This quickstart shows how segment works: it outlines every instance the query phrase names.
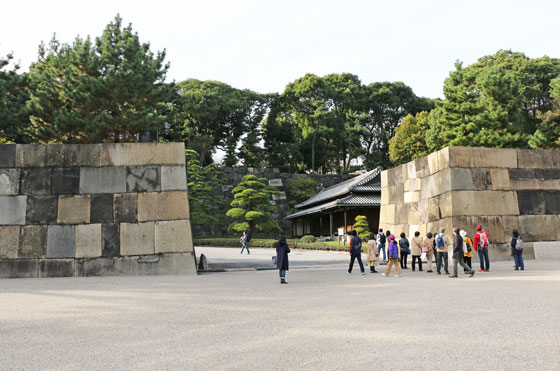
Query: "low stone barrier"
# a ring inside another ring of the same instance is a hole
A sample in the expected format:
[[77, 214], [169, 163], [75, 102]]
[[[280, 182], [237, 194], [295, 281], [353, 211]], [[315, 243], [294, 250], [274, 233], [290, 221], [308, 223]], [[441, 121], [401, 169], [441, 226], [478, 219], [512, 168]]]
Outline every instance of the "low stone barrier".
[[188, 206], [184, 148], [182, 143], [143, 143], [139, 144], [43, 145], [0, 145], [0, 278], [19, 277], [49, 277], [113, 275], [196, 274], [196, 269]]

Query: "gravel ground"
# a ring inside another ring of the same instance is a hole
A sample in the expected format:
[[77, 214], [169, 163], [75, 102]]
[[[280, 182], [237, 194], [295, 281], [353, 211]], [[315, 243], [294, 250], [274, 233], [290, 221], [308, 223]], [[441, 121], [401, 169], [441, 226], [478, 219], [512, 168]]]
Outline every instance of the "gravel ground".
[[0, 369], [52, 370], [173, 369], [208, 370], [275, 370], [298, 369], [370, 370], [375, 368], [409, 370], [469, 370], [557, 369], [560, 362], [560, 274], [558, 261], [526, 261], [526, 271], [514, 272], [511, 262], [493, 263], [491, 272], [455, 279], [407, 270], [402, 278], [384, 278], [380, 274], [346, 275], [341, 261], [340, 268], [331, 265], [292, 269], [287, 276], [288, 285], [280, 285], [277, 271], [246, 271], [187, 276], [109, 277], [0, 280]]

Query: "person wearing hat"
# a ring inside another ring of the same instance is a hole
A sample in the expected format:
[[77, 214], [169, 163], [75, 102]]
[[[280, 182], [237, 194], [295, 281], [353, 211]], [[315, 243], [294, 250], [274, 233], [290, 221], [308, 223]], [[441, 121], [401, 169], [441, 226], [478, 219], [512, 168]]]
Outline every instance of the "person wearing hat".
[[392, 233], [388, 238], [390, 242], [388, 252], [389, 262], [385, 271], [382, 275], [388, 277], [392, 266], [394, 265], [397, 273], [395, 277], [401, 277], [401, 272], [399, 264], [399, 249], [397, 244], [395, 240], [395, 237]]
[[[467, 252], [464, 253], [464, 263], [472, 269], [472, 255], [473, 243], [471, 239], [467, 236], [467, 232], [461, 229], [460, 234], [467, 248]], [[464, 272], [467, 273], [467, 271], [465, 268]]]
[[474, 248], [478, 253], [480, 261], [480, 266], [479, 273], [484, 271], [488, 273], [490, 264], [489, 259], [488, 251], [489, 237], [488, 233], [484, 231], [480, 225], [476, 227], [477, 231], [474, 236]]
[[462, 266], [472, 278], [473, 274], [474, 276], [475, 271], [466, 265], [463, 258], [464, 254], [463, 245], [463, 239], [460, 234], [460, 229], [456, 227], [453, 230], [454, 237], [453, 250], [453, 274], [448, 276], [451, 278], [455, 278], [458, 277], [458, 264]]

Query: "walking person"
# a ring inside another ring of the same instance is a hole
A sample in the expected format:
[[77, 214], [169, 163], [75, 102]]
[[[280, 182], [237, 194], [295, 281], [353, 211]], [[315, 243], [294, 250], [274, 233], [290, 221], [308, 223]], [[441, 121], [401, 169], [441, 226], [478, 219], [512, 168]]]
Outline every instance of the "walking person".
[[489, 268], [490, 266], [488, 250], [489, 241], [489, 237], [488, 233], [484, 231], [480, 225], [477, 226], [477, 231], [474, 236], [474, 248], [478, 253], [480, 261], [480, 267], [479, 272], [489, 272]]
[[290, 253], [290, 249], [288, 245], [284, 236], [281, 236], [277, 242], [273, 245], [276, 249], [277, 258], [276, 263], [277, 261], [277, 268], [279, 269], [280, 281], [281, 284], [288, 284], [285, 280], [286, 273], [289, 269], [288, 253]]
[[447, 235], [445, 235], [445, 228], [440, 228], [440, 233], [436, 235], [435, 240], [436, 254], [437, 252], [436, 258], [437, 262], [436, 266], [438, 275], [441, 275], [441, 268], [443, 264], [445, 273], [449, 275], [448, 264], [448, 247], [451, 243]]
[[434, 253], [434, 243], [433, 234], [429, 231], [423, 241], [422, 251], [427, 254], [426, 255], [427, 266], [427, 270], [428, 274], [433, 272], [431, 268], [432, 264], [432, 261]]
[[389, 262], [385, 271], [382, 275], [388, 277], [392, 266], [394, 265], [397, 273], [395, 277], [401, 277], [401, 272], [398, 259], [399, 257], [399, 249], [397, 244], [395, 240], [395, 236], [391, 234], [389, 237], [389, 243], [388, 252]]
[[349, 251], [351, 255], [350, 265], [348, 269], [347, 274], [351, 274], [354, 262], [356, 258], [360, 267], [361, 275], [365, 275], [365, 272], [361, 257], [362, 252], [361, 245], [361, 241], [357, 234], [356, 230], [352, 230], [351, 233], [352, 236], [350, 240], [350, 246]]
[[378, 256], [381, 251], [383, 252], [383, 261], [385, 262], [387, 261], [386, 252], [386, 240], [387, 240], [386, 236], [383, 232], [383, 228], [380, 228], [378, 232], [377, 239]]
[[[467, 232], [461, 229], [460, 234], [463, 239], [464, 243], [464, 244], [467, 250], [464, 254], [464, 261], [467, 266], [472, 269], [473, 241], [467, 236]], [[465, 268], [464, 273], [467, 273], [467, 270]]]
[[420, 233], [421, 232], [417, 231], [415, 233], [415, 237], [411, 240], [411, 244], [412, 266], [412, 271], [415, 271], [415, 261], [418, 261], [419, 271], [422, 271], [422, 262], [421, 258], [423, 241], [420, 237]]
[[243, 233], [240, 239], [240, 240], [242, 247], [240, 254], [242, 254], [244, 249], [248, 250], [247, 251], [247, 254], [251, 254], [250, 253], [248, 246], [248, 235], [245, 230]]
[[462, 266], [472, 278], [473, 274], [474, 276], [475, 271], [469, 267], [464, 263], [464, 258], [463, 239], [460, 234], [460, 229], [456, 227], [453, 230], [454, 239], [453, 246], [453, 275], [449, 275], [450, 278], [458, 278], [458, 264]]
[[371, 274], [372, 273], [378, 273], [375, 268], [379, 259], [379, 253], [376, 239], [374, 233], [371, 233], [368, 242], [368, 252], [367, 259]]
[[399, 240], [400, 252], [400, 265], [401, 269], [408, 269], [407, 266], [407, 259], [410, 246], [409, 240], [407, 239], [405, 233], [401, 233], [400, 235], [401, 239]]
[[513, 229], [512, 234], [510, 241], [511, 248], [515, 263], [515, 270], [524, 270], [523, 252], [524, 244], [522, 239], [520, 235], [517, 230], [518, 229]]

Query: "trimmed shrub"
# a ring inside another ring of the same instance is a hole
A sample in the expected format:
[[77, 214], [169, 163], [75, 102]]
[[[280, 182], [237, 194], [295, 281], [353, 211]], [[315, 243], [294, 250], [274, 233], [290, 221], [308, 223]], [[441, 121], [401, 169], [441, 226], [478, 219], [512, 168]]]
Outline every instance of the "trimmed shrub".
[[313, 243], [317, 241], [316, 237], [311, 235], [305, 235], [299, 240], [303, 243]]

